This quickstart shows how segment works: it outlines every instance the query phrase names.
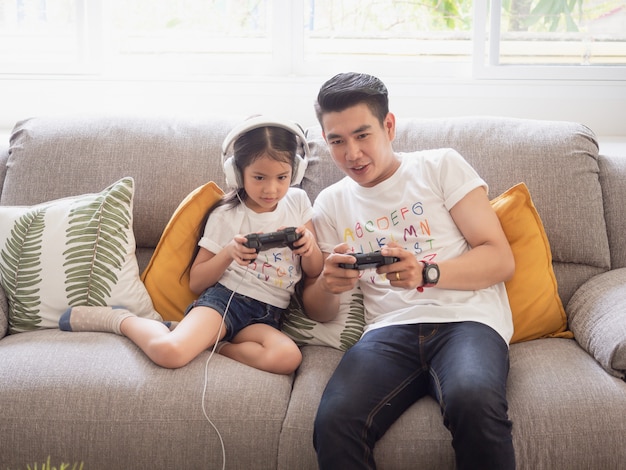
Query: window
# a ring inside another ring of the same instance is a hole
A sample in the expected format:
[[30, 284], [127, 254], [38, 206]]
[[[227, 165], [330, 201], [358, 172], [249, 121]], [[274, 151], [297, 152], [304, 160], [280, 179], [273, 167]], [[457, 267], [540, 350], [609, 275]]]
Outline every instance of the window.
[[338, 68], [363, 68], [389, 76], [436, 77], [626, 79], [626, 0], [376, 0], [142, 0], [0, 0], [0, 74], [72, 74], [112, 78], [157, 77], [194, 78], [214, 75], [299, 76], [326, 74]]
[[518, 77], [522, 74], [536, 78], [626, 79], [626, 3], [622, 0], [537, 0], [533, 1], [511, 0], [476, 1], [476, 25], [474, 65], [478, 77], [509, 78]]
[[317, 0], [308, 2], [304, 12], [305, 24], [303, 28], [303, 56], [298, 65], [300, 74], [305, 74], [308, 69], [330, 69], [346, 64], [364, 62], [388, 75], [435, 76], [454, 74], [458, 76], [469, 75], [472, 55], [472, 2], [459, 0], [445, 3], [438, 0], [365, 2], [357, 0]]
[[5, 72], [9, 70], [24, 73], [77, 73], [129, 78], [156, 72], [172, 76], [249, 72], [254, 63], [262, 64], [270, 62], [273, 54], [269, 8], [270, 1], [256, 0], [227, 1], [171, 0], [0, 0], [0, 57]]
[[75, 72], [77, 62], [86, 55], [81, 49], [82, 38], [79, 32], [77, 18], [77, 5], [71, 0], [48, 3], [44, 0], [30, 1], [26, 0], [16, 1], [0, 0], [0, 72], [36, 73], [41, 72]]

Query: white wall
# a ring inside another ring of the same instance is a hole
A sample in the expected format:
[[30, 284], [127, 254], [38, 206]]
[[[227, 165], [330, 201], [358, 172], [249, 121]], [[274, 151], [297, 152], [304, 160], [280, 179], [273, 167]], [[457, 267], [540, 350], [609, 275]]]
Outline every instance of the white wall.
[[[298, 121], [305, 126], [316, 123], [312, 105], [319, 87], [327, 77], [267, 79], [226, 78], [207, 81], [106, 81], [100, 80], [55, 78], [44, 80], [27, 78], [0, 79], [0, 134], [6, 135], [18, 120], [35, 115], [86, 112], [95, 113], [228, 114], [245, 116], [258, 113], [281, 115]], [[567, 81], [432, 81], [386, 78], [381, 76], [389, 88], [392, 111], [399, 117], [438, 117], [472, 115], [488, 115], [576, 121], [588, 125], [599, 137], [610, 137], [613, 141], [626, 142], [626, 81], [587, 82]]]

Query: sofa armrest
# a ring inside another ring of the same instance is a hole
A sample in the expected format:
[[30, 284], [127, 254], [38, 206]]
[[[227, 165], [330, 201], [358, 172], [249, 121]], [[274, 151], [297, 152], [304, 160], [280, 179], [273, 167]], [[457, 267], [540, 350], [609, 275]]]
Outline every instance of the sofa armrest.
[[596, 359], [605, 370], [619, 378], [626, 379], [626, 267], [609, 271], [592, 278], [580, 287], [571, 298], [567, 306], [569, 326], [580, 346]]
[[0, 338], [4, 337], [7, 333], [8, 329], [8, 304], [6, 296], [4, 289], [0, 285]]

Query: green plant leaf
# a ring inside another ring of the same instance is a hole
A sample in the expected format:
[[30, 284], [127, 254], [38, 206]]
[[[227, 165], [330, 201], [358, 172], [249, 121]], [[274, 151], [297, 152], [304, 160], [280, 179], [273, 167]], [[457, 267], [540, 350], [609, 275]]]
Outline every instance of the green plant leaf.
[[566, 32], [576, 32], [579, 30], [577, 25], [572, 16], [573, 11], [581, 8], [583, 0], [540, 0], [532, 9], [531, 13], [525, 23], [526, 27], [530, 27], [537, 23], [541, 23], [545, 25], [550, 32], [556, 32], [562, 19], [564, 20]]
[[9, 304], [11, 311], [9, 318], [9, 331], [13, 333], [24, 331], [36, 330], [41, 321], [39, 287], [40, 282], [42, 238], [45, 226], [45, 215], [47, 207], [42, 207], [24, 214], [16, 221], [9, 237], [0, 253], [2, 261], [0, 264], [1, 282], [9, 300]]
[[348, 316], [345, 327], [340, 336], [341, 349], [345, 351], [349, 349], [355, 342], [359, 340], [362, 335], [363, 331], [365, 325], [363, 295], [360, 290], [357, 292], [353, 293], [350, 303], [350, 306]]
[[63, 253], [65, 260], [64, 264], [66, 278], [65, 282], [69, 305], [74, 306], [81, 305], [104, 306], [110, 296], [112, 288], [118, 281], [118, 275], [124, 263], [126, 251], [125, 246], [128, 241], [126, 233], [131, 224], [132, 215], [130, 210], [132, 195], [132, 180], [126, 178], [120, 183], [116, 183], [91, 199], [81, 199], [70, 212], [66, 244], [67, 248]]
[[287, 309], [287, 314], [281, 327], [281, 330], [287, 334], [299, 344], [301, 345], [312, 339], [314, 335], [307, 334], [306, 332], [313, 329], [316, 323], [307, 317], [306, 316], [298, 294], [292, 295], [290, 303]]

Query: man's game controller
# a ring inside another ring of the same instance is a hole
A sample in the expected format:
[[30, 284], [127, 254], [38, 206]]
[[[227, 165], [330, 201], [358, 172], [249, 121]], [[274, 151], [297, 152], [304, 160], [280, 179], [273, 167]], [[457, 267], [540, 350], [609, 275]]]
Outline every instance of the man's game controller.
[[299, 233], [297, 233], [295, 227], [288, 227], [279, 231], [268, 233], [253, 233], [245, 236], [247, 240], [244, 244], [246, 247], [255, 249], [257, 253], [263, 250], [282, 246], [286, 246], [293, 250], [295, 246], [292, 244], [303, 236]]
[[375, 268], [382, 265], [388, 265], [401, 260], [399, 258], [391, 256], [383, 256], [380, 251], [365, 253], [348, 253], [356, 258], [356, 263], [339, 263], [339, 266], [346, 269], [354, 269], [363, 270], [371, 268]]

